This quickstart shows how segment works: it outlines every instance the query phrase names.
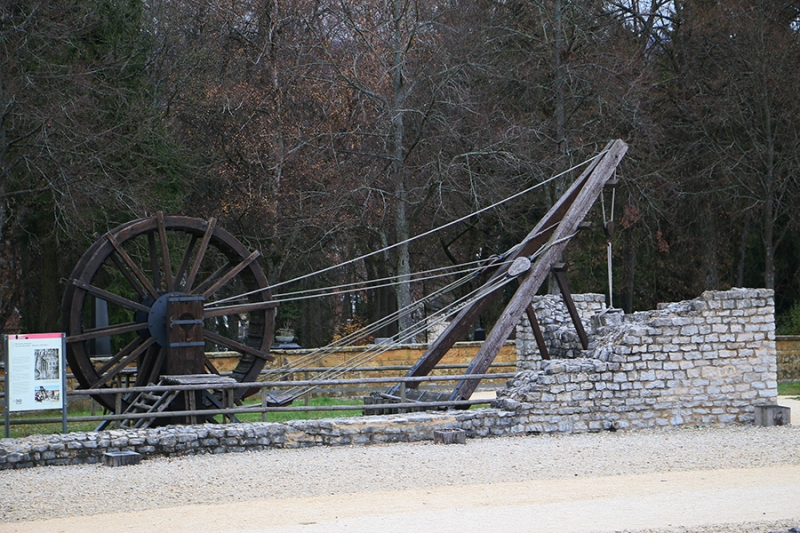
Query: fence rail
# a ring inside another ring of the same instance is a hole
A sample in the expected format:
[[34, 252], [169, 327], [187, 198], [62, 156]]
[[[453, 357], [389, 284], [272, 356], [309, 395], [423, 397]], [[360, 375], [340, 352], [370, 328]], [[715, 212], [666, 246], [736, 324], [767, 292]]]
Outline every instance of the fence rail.
[[[409, 377], [405, 376], [314, 380], [267, 381], [182, 385], [156, 385], [144, 387], [127, 387], [96, 389], [82, 389], [66, 391], [66, 402], [71, 397], [86, 397], [94, 395], [115, 396], [117, 406], [121, 405], [123, 396], [143, 392], [157, 393], [172, 392], [195, 392], [212, 390], [220, 391], [224, 401], [223, 406], [203, 409], [141, 413], [109, 414], [67, 417], [67, 422], [109, 422], [147, 418], [204, 417], [221, 415], [230, 421], [240, 414], [260, 413], [262, 421], [266, 421], [269, 412], [293, 412], [357, 410], [368, 411], [384, 409], [395, 409], [401, 411], [418, 409], [422, 406], [432, 409], [447, 408], [461, 408], [490, 403], [489, 399], [423, 402], [405, 401], [405, 391], [408, 384], [432, 383], [450, 381], [496, 379], [509, 379], [516, 373], [468, 374]], [[289, 406], [281, 407], [268, 405], [268, 397], [275, 389], [300, 387], [357, 386], [401, 383], [400, 403], [377, 403], [366, 405]], [[259, 389], [260, 402], [233, 407], [232, 394], [235, 389]], [[60, 423], [64, 417], [52, 418], [16, 419], [6, 421], [6, 425]]]
[[[359, 373], [373, 373], [391, 371], [406, 372], [411, 369], [411, 365], [388, 365], [381, 366], [360, 367], [352, 372]], [[137, 374], [137, 370], [133, 368], [121, 370], [118, 374], [120, 379], [116, 380], [119, 386], [130, 387]], [[330, 371], [331, 367], [308, 367], [292, 372], [293, 375], [303, 375], [305, 379], [309, 376]], [[435, 371], [465, 370], [470, 365], [466, 364], [442, 364], [436, 366]], [[515, 368], [517, 362], [499, 363], [495, 362], [489, 368]], [[0, 401], [5, 399], [5, 381], [0, 379]], [[327, 392], [334, 394], [344, 392], [362, 392], [357, 389], [349, 389], [338, 391], [334, 389]], [[260, 376], [269, 376], [275, 370], [265, 369], [260, 372]], [[489, 374], [492, 376], [487, 380], [503, 379], [499, 374]], [[281, 384], [291, 383], [296, 385], [300, 382], [294, 380], [285, 380]], [[75, 379], [73, 374], [67, 373], [67, 381]], [[223, 376], [230, 376], [233, 372], [219, 372]], [[74, 393], [83, 389], [72, 389], [70, 393]], [[392, 383], [396, 383], [402, 378], [396, 378]], [[103, 389], [105, 394], [109, 389]]]

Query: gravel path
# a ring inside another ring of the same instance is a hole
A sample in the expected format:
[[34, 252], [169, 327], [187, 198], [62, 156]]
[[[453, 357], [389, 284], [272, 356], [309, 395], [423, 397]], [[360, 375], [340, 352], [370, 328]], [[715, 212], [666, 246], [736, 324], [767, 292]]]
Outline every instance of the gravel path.
[[[417, 498], [416, 494], [436, 494], [438, 514], [460, 511], [473, 493], [478, 496], [508, 491], [508, 496], [496, 497], [495, 507], [515, 498], [514, 491], [542, 490], [580, 493], [584, 489], [574, 480], [586, 478], [589, 490], [600, 481], [630, 488], [631, 483], [647, 483], [667, 472], [676, 477], [656, 481], [673, 482], [677, 488], [690, 482], [688, 473], [701, 471], [700, 479], [729, 476], [728, 486], [752, 471], [768, 478], [790, 473], [800, 476], [800, 427], [738, 427], [721, 429], [691, 429], [468, 440], [467, 445], [402, 444], [382, 446], [280, 450], [223, 455], [146, 460], [139, 466], [112, 468], [97, 465], [41, 468], [0, 472], [0, 532], [69, 530], [69, 520], [33, 522], [45, 518], [89, 517], [104, 513], [123, 513], [103, 518], [104, 532], [113, 516], [131, 526], [145, 510], [170, 509], [193, 509], [192, 514], [206, 506], [216, 516], [269, 506], [291, 513], [291, 504], [302, 509], [321, 501], [343, 510], [344, 502], [369, 502], [369, 495], [385, 494], [389, 501]], [[764, 532], [800, 526], [800, 485], [789, 485], [795, 509], [779, 509], [749, 525], [707, 526], [730, 521], [723, 516], [693, 521], [693, 532], [721, 531]], [[714, 486], [702, 487], [711, 498], [723, 497]], [[655, 524], [673, 531], [689, 531], [671, 523]], [[224, 522], [205, 531], [225, 531]], [[88, 521], [75, 531], [92, 531]], [[701, 473], [711, 470], [718, 471], [711, 477]], [[323, 531], [320, 527], [296, 531]], [[179, 531], [174, 525], [164, 531]], [[598, 531], [607, 525], [597, 522]], [[261, 527], [251, 531], [272, 531]], [[129, 527], [123, 530], [147, 531]]]

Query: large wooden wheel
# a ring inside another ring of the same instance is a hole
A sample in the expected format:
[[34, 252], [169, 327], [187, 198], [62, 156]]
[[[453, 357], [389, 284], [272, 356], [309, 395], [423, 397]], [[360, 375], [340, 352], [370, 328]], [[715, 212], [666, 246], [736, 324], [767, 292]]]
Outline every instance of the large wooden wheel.
[[[230, 351], [238, 353], [238, 360], [231, 377], [240, 382], [255, 381], [265, 362], [274, 359], [269, 353], [274, 327], [274, 307], [264, 273], [257, 261], [258, 252], [251, 252], [231, 234], [215, 225], [215, 218], [208, 221], [182, 216], [158, 215], [126, 223], [112, 230], [95, 242], [85, 253], [70, 276], [62, 302], [62, 324], [67, 334], [67, 356], [70, 367], [81, 388], [114, 388], [125, 382], [119, 378], [135, 367], [135, 386], [157, 383], [162, 374], [219, 373], [205, 353], [213, 351]], [[99, 394], [94, 398], [111, 411], [115, 410], [114, 394]], [[196, 342], [174, 342], [173, 328], [181, 328], [184, 337]], [[246, 396], [249, 391], [237, 390], [238, 397]], [[233, 298], [220, 304], [214, 302]]]

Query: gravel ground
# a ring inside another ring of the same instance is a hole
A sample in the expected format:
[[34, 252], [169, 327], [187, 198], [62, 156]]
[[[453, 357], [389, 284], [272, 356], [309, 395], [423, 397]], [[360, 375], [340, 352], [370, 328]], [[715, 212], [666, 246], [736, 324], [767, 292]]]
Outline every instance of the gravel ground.
[[[346, 494], [521, 482], [565, 478], [611, 476], [743, 468], [753, 469], [800, 464], [800, 427], [785, 426], [768, 428], [746, 427], [627, 432], [467, 440], [467, 445], [401, 444], [380, 446], [278, 450], [211, 456], [148, 459], [136, 466], [113, 468], [98, 465], [38, 468], [0, 472], [0, 531], [23, 531], [9, 526], [42, 518], [77, 517], [105, 513], [170, 508], [191, 505], [322, 497]], [[756, 533], [800, 527], [800, 523], [770, 522], [766, 515], [763, 522], [691, 529], [692, 533], [726, 532]], [[689, 531], [684, 529], [664, 529], [670, 531]]]

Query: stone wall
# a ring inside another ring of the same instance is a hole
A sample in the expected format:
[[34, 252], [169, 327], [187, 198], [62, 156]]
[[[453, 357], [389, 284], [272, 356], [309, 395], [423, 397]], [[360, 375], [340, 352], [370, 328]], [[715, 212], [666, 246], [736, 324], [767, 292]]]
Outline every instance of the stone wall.
[[224, 425], [174, 426], [146, 429], [126, 429], [81, 433], [41, 435], [18, 439], [0, 439], [0, 470], [45, 466], [88, 464], [101, 463], [105, 452], [133, 451], [149, 457], [163, 457], [257, 451], [272, 448], [299, 448], [323, 445], [361, 445], [432, 440], [436, 429], [464, 429], [468, 437], [516, 435], [524, 431], [523, 427], [515, 424], [515, 413], [496, 409], [478, 410], [361, 417], [356, 418], [295, 421], [284, 423], [253, 423]]
[[658, 310], [622, 316], [584, 308], [587, 328], [592, 334], [589, 350], [572, 349], [572, 359], [541, 361], [535, 350], [519, 354], [519, 366], [522, 371], [498, 396], [504, 408], [516, 411], [527, 431], [577, 431], [693, 425], [715, 425], [753, 422], [755, 405], [774, 404], [777, 398], [777, 368], [775, 350], [773, 292], [761, 289], [735, 289], [722, 292], [706, 292], [697, 299], [659, 306]]
[[776, 339], [776, 346], [778, 370], [777, 375], [778, 381], [800, 381], [800, 336], [778, 336]]

